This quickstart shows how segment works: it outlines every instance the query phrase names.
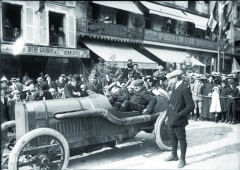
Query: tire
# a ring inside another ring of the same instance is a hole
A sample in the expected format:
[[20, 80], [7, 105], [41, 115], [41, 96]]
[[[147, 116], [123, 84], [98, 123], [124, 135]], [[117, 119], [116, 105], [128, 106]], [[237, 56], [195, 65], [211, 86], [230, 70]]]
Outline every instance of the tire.
[[167, 125], [165, 123], [166, 115], [166, 111], [164, 112], [160, 115], [156, 121], [154, 129], [156, 140], [157, 145], [158, 145], [161, 150], [168, 151], [172, 150], [171, 144], [170, 137]]
[[[69, 146], [64, 136], [55, 130], [47, 128], [40, 128], [31, 131], [27, 133], [18, 140], [11, 153], [9, 159], [8, 169], [11, 170], [17, 170], [19, 165], [21, 165], [21, 159], [23, 164], [26, 164], [32, 168], [30, 169], [63, 169], [67, 168], [70, 154], [69, 147]], [[60, 154], [60, 164], [56, 163], [55, 162], [56, 157], [59, 157]], [[59, 146], [60, 147], [57, 151], [57, 147]], [[51, 148], [52, 149], [48, 150], [47, 149], [51, 147]], [[28, 163], [25, 163], [27, 159]], [[42, 165], [39, 165], [39, 161], [40, 163]], [[23, 167], [22, 169], [27, 169]], [[52, 159], [52, 162], [49, 161]], [[36, 144], [36, 148], [34, 148], [35, 146]], [[42, 167], [44, 166], [45, 168]]]
[[16, 140], [16, 135], [15, 126], [16, 124], [14, 120], [12, 121], [8, 121], [1, 124], [1, 169], [6, 169], [8, 166], [8, 161], [10, 153], [15, 144]]

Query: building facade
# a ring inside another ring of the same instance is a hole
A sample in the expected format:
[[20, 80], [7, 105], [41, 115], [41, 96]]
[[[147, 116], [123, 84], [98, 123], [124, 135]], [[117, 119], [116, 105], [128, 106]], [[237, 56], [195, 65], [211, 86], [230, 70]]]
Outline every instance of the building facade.
[[[8, 77], [22, 77], [26, 71], [30, 77], [37, 78], [40, 72], [52, 74], [53, 78], [57, 78], [61, 74], [72, 74], [76, 73], [88, 75], [96, 63], [104, 60], [106, 65], [113, 67], [119, 67], [126, 71], [127, 69], [127, 62], [129, 59], [138, 64], [145, 74], [150, 74], [157, 69], [157, 63], [161, 64], [166, 68], [179, 68], [196, 72], [202, 73], [206, 72], [210, 73], [217, 70], [218, 49], [218, 31], [211, 32], [207, 27], [207, 23], [214, 5], [214, 1], [103, 1], [18, 1], [2, 0], [1, 7], [2, 14], [0, 18], [1, 50], [1, 70], [4, 75]], [[224, 39], [229, 39], [229, 44], [221, 54], [221, 68], [225, 68], [229, 72], [231, 72], [231, 65], [233, 57], [237, 58], [239, 56], [240, 8], [239, 0], [235, 2], [230, 29], [226, 34]], [[14, 44], [20, 36], [26, 44], [19, 54], [13, 56], [14, 48]]]
[[[16, 77], [22, 78], [26, 72], [31, 78], [36, 79], [42, 71], [43, 74], [50, 74], [53, 79], [57, 79], [60, 74], [81, 73], [81, 59], [89, 59], [89, 50], [81, 48], [82, 49], [77, 48], [76, 41], [76, 35], [75, 2], [71, 1], [11, 1], [5, 0], [1, 2], [1, 9], [2, 13], [1, 18], [1, 65], [1, 71], [7, 78]], [[15, 45], [18, 39], [22, 39], [24, 45], [16, 55], [13, 55], [17, 48], [21, 47], [23, 45]]]

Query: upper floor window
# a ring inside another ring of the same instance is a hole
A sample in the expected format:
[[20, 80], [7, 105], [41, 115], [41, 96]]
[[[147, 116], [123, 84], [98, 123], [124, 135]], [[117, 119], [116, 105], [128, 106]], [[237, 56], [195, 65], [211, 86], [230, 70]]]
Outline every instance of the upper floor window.
[[238, 6], [237, 9], [237, 18], [240, 19], [240, 6]]
[[61, 46], [61, 47], [65, 47], [65, 34], [63, 30], [63, 19], [64, 15], [62, 14], [51, 12], [49, 12], [49, 39], [50, 45]]
[[196, 10], [196, 1], [188, 1], [188, 8], [192, 10]]
[[2, 19], [3, 25], [2, 23], [3, 29], [2, 27], [3, 33], [3, 40], [8, 41], [14, 41], [19, 37], [20, 37], [22, 33], [21, 24], [21, 12], [22, 6], [9, 4], [7, 3], [3, 3], [2, 6]]

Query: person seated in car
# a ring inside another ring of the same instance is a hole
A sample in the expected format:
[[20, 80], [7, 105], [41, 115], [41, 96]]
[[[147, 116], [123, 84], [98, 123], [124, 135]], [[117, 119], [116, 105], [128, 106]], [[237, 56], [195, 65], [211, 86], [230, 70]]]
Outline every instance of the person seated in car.
[[110, 90], [111, 96], [110, 94], [108, 99], [113, 106], [116, 102], [120, 102], [121, 103], [126, 100], [130, 100], [130, 95], [126, 87], [122, 86], [124, 87], [122, 87], [118, 85], [116, 84], [118, 83], [112, 83], [108, 88], [109, 92]]
[[65, 85], [64, 88], [64, 93], [66, 98], [70, 98], [83, 97], [82, 90], [81, 90], [79, 85], [80, 79], [80, 75], [76, 74], [75, 73], [72, 77], [71, 81], [70, 83]]
[[128, 111], [139, 111], [143, 114], [149, 114], [153, 111], [154, 107], [157, 102], [157, 99], [148, 91], [146, 89], [143, 85], [144, 81], [140, 79], [138, 79], [133, 82], [134, 88], [135, 89], [134, 94], [131, 99], [132, 100], [125, 100], [120, 107], [119, 111], [123, 112]]

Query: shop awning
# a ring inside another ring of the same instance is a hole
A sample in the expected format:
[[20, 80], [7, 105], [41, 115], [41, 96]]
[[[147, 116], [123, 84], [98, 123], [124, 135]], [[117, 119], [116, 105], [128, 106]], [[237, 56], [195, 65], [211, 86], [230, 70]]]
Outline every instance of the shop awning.
[[92, 1], [92, 3], [93, 3], [109, 7], [119, 9], [130, 12], [143, 15], [143, 14], [138, 8], [132, 1]]
[[143, 5], [149, 9], [149, 13], [151, 14], [155, 14], [160, 16], [167, 17], [178, 20], [184, 21], [193, 22], [192, 20], [181, 11], [177, 9], [172, 8], [161, 5], [155, 4], [150, 2], [144, 1], [140, 1]]
[[185, 12], [188, 17], [193, 21], [191, 22], [194, 22], [196, 28], [203, 29], [201, 30], [206, 30], [207, 28], [207, 23], [209, 19], [210, 18], [206, 18], [196, 15], [186, 12]]
[[[180, 51], [169, 50], [156, 48], [152, 47], [148, 47], [144, 46], [144, 48], [154, 55], [160, 59], [165, 62], [178, 63], [184, 63], [184, 62], [186, 59], [186, 52]], [[191, 60], [193, 65], [202, 66], [207, 66], [196, 59], [192, 57]]]
[[137, 63], [140, 69], [157, 69], [157, 64], [132, 48], [127, 46], [113, 45], [109, 45], [96, 43], [88, 42], [84, 41], [84, 43], [90, 50], [103, 59], [108, 62], [116, 62], [117, 67], [123, 68], [127, 68], [127, 62], [130, 58], [133, 62], [133, 63]]

